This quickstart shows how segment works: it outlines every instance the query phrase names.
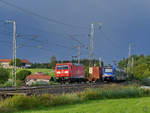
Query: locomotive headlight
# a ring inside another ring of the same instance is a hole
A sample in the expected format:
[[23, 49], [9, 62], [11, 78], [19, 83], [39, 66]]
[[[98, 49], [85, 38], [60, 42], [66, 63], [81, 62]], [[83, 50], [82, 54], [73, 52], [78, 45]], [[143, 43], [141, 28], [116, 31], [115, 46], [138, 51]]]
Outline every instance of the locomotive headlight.
[[57, 72], [57, 74], [60, 74], [60, 72]]
[[68, 73], [68, 71], [65, 71], [65, 73]]

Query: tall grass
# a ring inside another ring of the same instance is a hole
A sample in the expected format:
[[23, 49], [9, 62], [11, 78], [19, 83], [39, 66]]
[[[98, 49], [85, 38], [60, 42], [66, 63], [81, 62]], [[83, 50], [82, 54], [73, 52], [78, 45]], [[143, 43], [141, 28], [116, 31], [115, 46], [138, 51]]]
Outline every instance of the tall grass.
[[72, 94], [61, 94], [53, 95], [47, 94], [40, 96], [21, 96], [17, 95], [11, 98], [9, 98], [0, 102], [0, 112], [4, 113], [5, 112], [9, 112], [9, 113], [14, 111], [31, 109], [41, 107], [50, 107], [55, 106], [68, 104], [72, 104], [84, 102], [88, 100], [105, 99], [109, 99], [126, 98], [130, 98], [141, 97], [150, 96], [150, 90], [141, 89], [137, 87], [133, 86], [132, 87], [118, 86], [120, 87], [113, 86], [109, 86], [111, 87], [105, 86], [107, 87], [104, 87], [96, 89], [89, 89], [85, 91]]

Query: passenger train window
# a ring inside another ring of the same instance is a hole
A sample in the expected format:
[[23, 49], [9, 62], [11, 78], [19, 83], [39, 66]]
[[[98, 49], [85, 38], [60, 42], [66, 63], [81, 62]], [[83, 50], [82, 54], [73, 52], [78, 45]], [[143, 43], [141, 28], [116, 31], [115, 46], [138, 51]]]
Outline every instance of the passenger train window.
[[109, 68], [105, 68], [105, 72], [112, 72], [113, 70]]

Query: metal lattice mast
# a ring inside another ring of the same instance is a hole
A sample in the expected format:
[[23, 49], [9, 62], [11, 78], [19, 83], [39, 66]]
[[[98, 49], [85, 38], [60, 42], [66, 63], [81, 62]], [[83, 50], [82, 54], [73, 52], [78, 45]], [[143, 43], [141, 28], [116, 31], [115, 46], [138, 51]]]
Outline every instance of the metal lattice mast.
[[128, 78], [130, 76], [128, 75], [130, 70], [131, 62], [130, 63], [131, 51], [131, 44], [129, 44], [128, 57], [128, 58], [127, 71]]
[[80, 48], [81, 48], [79, 44], [78, 49], [78, 64], [80, 64]]
[[102, 67], [102, 59], [103, 58], [99, 57], [99, 66]]
[[94, 52], [93, 54], [94, 42], [94, 24], [91, 24], [91, 32], [90, 37], [91, 35], [90, 42], [90, 62], [89, 66], [93, 66], [93, 56]]
[[6, 23], [13, 23], [13, 66], [12, 71], [13, 81], [13, 85], [16, 86], [16, 47], [17, 49], [16, 44], [16, 21], [11, 20], [7, 20]]
[[13, 49], [14, 62], [14, 84], [16, 87], [16, 21], [13, 21], [13, 47], [14, 51]]

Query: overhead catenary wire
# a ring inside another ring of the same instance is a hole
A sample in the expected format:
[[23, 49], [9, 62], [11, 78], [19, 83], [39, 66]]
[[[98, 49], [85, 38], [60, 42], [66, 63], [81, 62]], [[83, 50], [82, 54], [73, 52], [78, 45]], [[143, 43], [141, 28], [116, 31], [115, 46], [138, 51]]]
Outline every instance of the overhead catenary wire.
[[[3, 4], [5, 2], [6, 5], [6, 1], [3, 0], [0, 0], [0, 2], [3, 1]], [[34, 39], [29, 39], [37, 42], [40, 42]], [[72, 26], [72, 27], [77, 27], [77, 26]], [[34, 16], [38, 16], [38, 15], [34, 15]], [[58, 23], [61, 24], [61, 23]], [[10, 4], [9, 5], [10, 6]], [[31, 14], [33, 14], [31, 13]], [[58, 44], [57, 45], [58, 46]], [[8, 2], [7, 2], [8, 3]], [[7, 4], [8, 5], [8, 4]], [[12, 4], [11, 4], [12, 5]], [[16, 8], [16, 7], [15, 7]], [[23, 10], [22, 10], [23, 11]], [[25, 11], [25, 10], [24, 10]], [[71, 27], [71, 26], [70, 26]], [[79, 27], [79, 26], [78, 26]], [[45, 43], [45, 42], [44, 42]], [[66, 48], [66, 47], [65, 48]]]
[[112, 44], [112, 46], [114, 46], [119, 49], [121, 47], [117, 44], [119, 43], [114, 43], [111, 39], [113, 38], [111, 38], [107, 35], [106, 34], [104, 31], [105, 30], [100, 30], [100, 32], [102, 32], [105, 37], [104, 39], [109, 40]]
[[31, 15], [35, 16], [41, 19], [45, 20], [49, 22], [53, 22], [54, 23], [63, 25], [69, 27], [74, 28], [85, 29], [90, 30], [86, 27], [83, 27], [75, 25], [65, 23], [54, 19], [48, 18], [50, 17], [43, 16], [34, 12], [28, 10], [20, 7], [16, 5], [9, 2], [7, 2], [4, 0], [0, 0], [0, 2], [8, 6], [10, 6], [19, 10], [25, 13], [27, 13]]

